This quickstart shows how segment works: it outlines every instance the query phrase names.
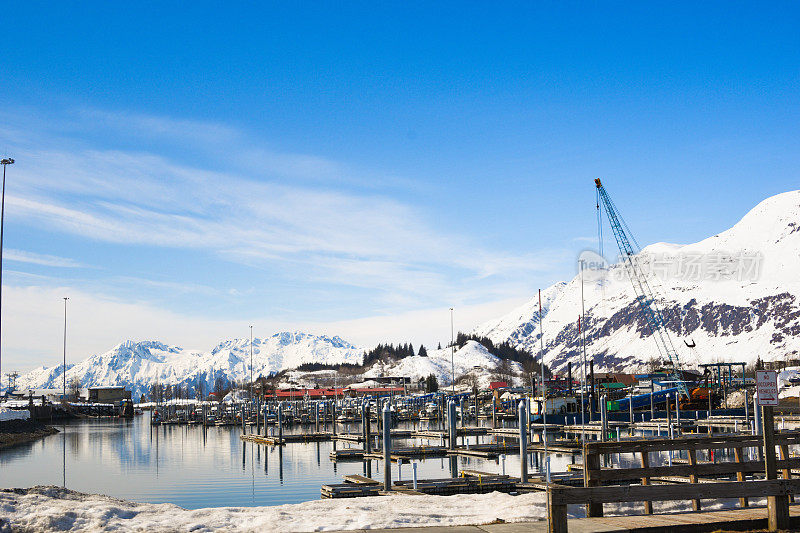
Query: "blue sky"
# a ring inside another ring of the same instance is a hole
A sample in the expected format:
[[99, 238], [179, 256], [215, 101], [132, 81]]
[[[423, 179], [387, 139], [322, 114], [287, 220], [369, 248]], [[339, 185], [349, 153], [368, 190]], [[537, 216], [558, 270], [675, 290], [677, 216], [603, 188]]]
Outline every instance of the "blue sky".
[[764, 197], [797, 188], [800, 73], [800, 10], [795, 3], [468, 3], [367, 3], [271, 4], [151, 3], [128, 9], [104, 1], [74, 4], [15, 2], [5, 6], [2, 88], [0, 98], [0, 151], [17, 159], [8, 176], [4, 274], [3, 367], [24, 369], [60, 359], [62, 296], [70, 296], [70, 359], [77, 360], [127, 338], [153, 338], [206, 350], [222, 338], [247, 335], [249, 323], [263, 336], [288, 327], [339, 334], [359, 344], [411, 340], [431, 344], [449, 337], [449, 307], [455, 305], [461, 330], [506, 311], [553, 282], [573, 276], [578, 251], [597, 245], [593, 179], [600, 176], [641, 242], [692, 242], [728, 228]]

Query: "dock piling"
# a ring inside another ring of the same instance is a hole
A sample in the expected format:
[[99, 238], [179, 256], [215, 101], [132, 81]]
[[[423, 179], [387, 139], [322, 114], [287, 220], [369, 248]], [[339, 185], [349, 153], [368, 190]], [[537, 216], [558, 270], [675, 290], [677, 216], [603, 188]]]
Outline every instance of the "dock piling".
[[607, 396], [603, 394], [600, 398], [600, 404], [599, 408], [601, 419], [601, 428], [602, 432], [601, 439], [603, 441], [607, 440], [608, 434], [608, 426], [607, 403]]
[[456, 421], [456, 406], [455, 402], [451, 400], [448, 404], [448, 411], [447, 415], [449, 428], [449, 449], [454, 450], [456, 449], [457, 428]]
[[365, 402], [362, 406], [362, 436], [364, 443], [364, 453], [370, 453], [371, 449], [370, 436], [370, 419], [369, 404]]
[[387, 403], [384, 407], [382, 415], [383, 421], [382, 427], [383, 433], [384, 476], [384, 491], [390, 491], [391, 489], [391, 420], [390, 422], [391, 413], [389, 404]]
[[519, 404], [518, 412], [519, 416], [519, 434], [520, 456], [520, 478], [521, 482], [526, 483], [528, 479], [527, 440], [528, 433], [527, 426], [527, 420], [526, 403], [523, 399]]
[[337, 422], [336, 417], [336, 401], [335, 399], [332, 403], [331, 411], [332, 413], [332, 433], [335, 437], [337, 435], [336, 430], [337, 432], [336, 425]]
[[277, 406], [277, 415], [278, 437], [280, 442], [284, 441], [283, 440], [283, 402], [279, 402]]
[[633, 424], [634, 422], [633, 398], [633, 394], [632, 391], [629, 395], [629, 403], [628, 401], [629, 407], [629, 418], [630, 424]]

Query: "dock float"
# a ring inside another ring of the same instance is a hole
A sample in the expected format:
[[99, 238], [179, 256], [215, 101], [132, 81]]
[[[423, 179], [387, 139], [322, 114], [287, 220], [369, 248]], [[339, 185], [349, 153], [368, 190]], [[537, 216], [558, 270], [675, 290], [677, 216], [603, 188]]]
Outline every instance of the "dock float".
[[284, 434], [281, 438], [277, 436], [267, 436], [252, 434], [240, 435], [241, 440], [258, 444], [271, 445], [283, 445], [289, 443], [295, 443], [316, 442], [327, 441], [331, 440], [332, 434], [328, 433], [305, 433], [301, 434]]
[[[477, 494], [497, 491], [504, 492], [515, 492], [518, 479], [507, 475], [487, 474], [488, 475], [468, 476], [453, 478], [419, 480], [415, 489], [411, 480], [394, 481], [391, 492], [405, 494], [450, 495], [459, 494]], [[333, 498], [349, 498], [385, 495], [382, 484], [372, 479], [361, 476], [345, 476], [345, 483], [335, 484], [326, 484], [321, 487], [321, 495], [322, 499]]]

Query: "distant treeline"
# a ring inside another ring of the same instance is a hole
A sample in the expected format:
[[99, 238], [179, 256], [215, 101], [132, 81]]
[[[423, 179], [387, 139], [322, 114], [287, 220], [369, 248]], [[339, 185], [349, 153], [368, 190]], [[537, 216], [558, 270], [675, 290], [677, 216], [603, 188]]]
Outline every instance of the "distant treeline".
[[403, 343], [396, 346], [393, 344], [379, 344], [374, 348], [363, 353], [363, 364], [359, 365], [350, 363], [334, 364], [318, 363], [305, 363], [297, 367], [297, 370], [309, 372], [326, 370], [347, 371], [353, 372], [367, 369], [378, 361], [388, 362], [395, 361], [411, 356], [416, 355], [427, 357], [427, 349], [421, 344], [416, 354], [412, 343]]
[[[339, 364], [307, 363], [300, 365], [297, 370], [309, 372], [325, 370], [334, 370], [350, 374], [365, 370], [378, 361], [386, 363], [399, 360], [416, 355], [424, 357], [428, 356], [427, 349], [421, 344], [416, 352], [412, 343], [392, 344], [385, 344], [381, 343], [374, 348], [363, 353], [363, 364], [359, 365], [348, 363]], [[539, 372], [540, 368], [535, 356], [526, 350], [515, 347], [506, 342], [495, 344], [491, 339], [481, 336], [459, 332], [456, 338], [455, 345], [459, 348], [463, 347], [468, 341], [475, 341], [482, 345], [493, 355], [504, 361], [513, 361], [522, 364], [526, 372]], [[550, 373], [546, 368], [546, 373]]]
[[391, 344], [380, 344], [371, 350], [364, 353], [364, 366], [368, 366], [377, 361], [397, 360], [416, 355], [427, 357], [427, 349], [421, 344], [418, 351], [415, 355], [413, 344], [409, 343], [395, 345]]

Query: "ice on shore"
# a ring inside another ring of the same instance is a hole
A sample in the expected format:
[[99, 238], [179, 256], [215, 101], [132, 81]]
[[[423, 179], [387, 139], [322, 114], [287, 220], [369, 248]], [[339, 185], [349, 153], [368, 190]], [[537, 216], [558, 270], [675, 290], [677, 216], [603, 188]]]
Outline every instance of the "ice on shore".
[[28, 420], [30, 417], [30, 411], [26, 409], [19, 410], [9, 409], [4, 407], [0, 407], [0, 421], [21, 420]]
[[[530, 522], [546, 518], [545, 495], [541, 493], [529, 493], [516, 496], [502, 493], [444, 496], [422, 496], [398, 495], [364, 498], [315, 500], [297, 504], [257, 507], [224, 507], [187, 510], [172, 504], [137, 503], [101, 495], [86, 494], [54, 486], [38, 486], [27, 489], [0, 489], [0, 531], [71, 531], [75, 532], [124, 531], [168, 532], [177, 531], [212, 532], [279, 531], [283, 533], [451, 525], [485, 524], [495, 522]], [[608, 515], [642, 514], [641, 501], [605, 506]], [[661, 513], [691, 510], [690, 501], [654, 502], [655, 511]], [[736, 506], [736, 499], [703, 502], [705, 510]], [[583, 506], [569, 506], [570, 517], [582, 517]], [[751, 503], [757, 505], [763, 502], [755, 500]]]
[[39, 486], [28, 489], [0, 489], [0, 531], [4, 531], [3, 519], [12, 531], [191, 531], [196, 532], [229, 531], [233, 532], [260, 531], [301, 532], [443, 525], [486, 524], [498, 519], [509, 522], [539, 520], [545, 516], [544, 495], [539, 493], [516, 496], [500, 493], [448, 496], [413, 496], [403, 495], [365, 498], [316, 500], [295, 504], [264, 507], [226, 507], [186, 510], [172, 504], [153, 504], [132, 502], [101, 495], [91, 495], [51, 486]]

